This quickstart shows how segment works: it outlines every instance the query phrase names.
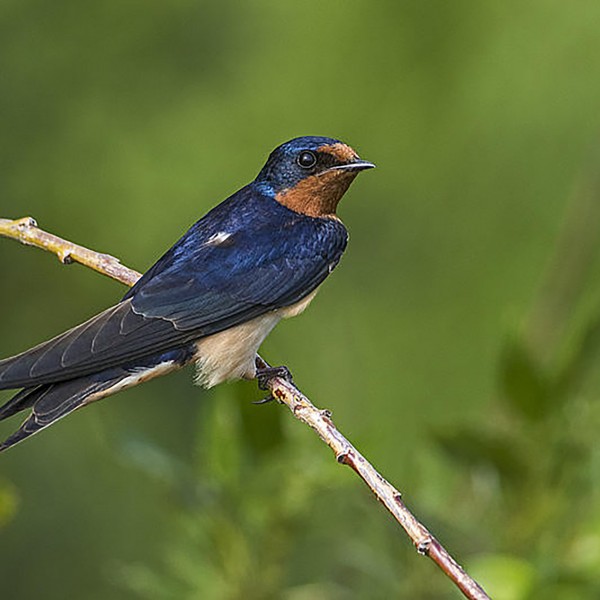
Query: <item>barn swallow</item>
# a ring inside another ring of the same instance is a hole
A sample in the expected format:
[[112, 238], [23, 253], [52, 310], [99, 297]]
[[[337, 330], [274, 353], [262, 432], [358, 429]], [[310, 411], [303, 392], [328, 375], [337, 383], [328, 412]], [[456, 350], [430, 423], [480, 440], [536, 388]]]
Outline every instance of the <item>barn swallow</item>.
[[280, 320], [301, 314], [311, 301], [322, 283], [337, 265], [347, 245], [347, 230], [335, 213], [340, 200], [358, 173], [375, 165], [361, 159], [353, 149], [337, 139], [310, 136], [294, 139], [275, 148], [255, 180], [212, 209], [189, 229], [185, 235], [150, 268], [116, 305], [58, 336], [20, 354], [0, 361], [0, 389], [22, 389], [0, 408], [0, 421], [28, 408], [32, 410], [19, 429], [0, 445], [0, 451], [11, 447], [77, 409], [132, 386], [196, 362], [196, 383], [208, 388], [227, 380], [257, 378], [263, 383], [283, 370], [256, 368], [256, 354], [261, 343]]

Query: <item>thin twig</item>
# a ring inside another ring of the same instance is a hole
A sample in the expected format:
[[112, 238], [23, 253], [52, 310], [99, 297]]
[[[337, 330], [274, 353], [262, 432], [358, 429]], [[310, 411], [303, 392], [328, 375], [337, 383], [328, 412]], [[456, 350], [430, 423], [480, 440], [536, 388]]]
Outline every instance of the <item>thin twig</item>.
[[24, 244], [36, 247], [50, 252], [56, 255], [63, 264], [79, 263], [129, 286], [133, 285], [142, 275], [122, 265], [118, 259], [109, 255], [98, 253], [46, 232], [38, 228], [35, 219], [28, 217], [14, 220], [0, 218], [0, 236], [11, 238]]
[[[469, 600], [491, 600], [479, 584], [473, 580], [417, 518], [411, 513], [402, 500], [400, 492], [382, 477], [375, 469], [336, 428], [328, 411], [319, 410], [292, 384], [281, 378], [272, 378], [269, 383], [269, 388], [274, 397], [289, 408], [294, 417], [311, 427], [333, 451], [338, 462], [352, 468], [404, 529], [420, 554], [431, 558]], [[38, 228], [34, 219], [28, 217], [13, 221], [0, 218], [0, 235], [52, 252], [65, 264], [77, 262], [131, 287], [139, 278], [140, 274], [120, 264], [117, 259], [71, 243]], [[261, 357], [257, 358], [261, 366], [269, 366]]]
[[[429, 556], [469, 599], [484, 600], [489, 598], [480, 586], [471, 578], [427, 529], [410, 511], [403, 502], [400, 492], [381, 476], [367, 460], [347, 439], [336, 427], [332, 421], [329, 411], [316, 408], [294, 385], [280, 378], [274, 378], [269, 383], [269, 389], [276, 399], [287, 406], [295, 417], [312, 428], [333, 451], [338, 462], [352, 468], [399, 523], [411, 539], [420, 555]], [[264, 367], [269, 365], [259, 357], [258, 361]]]

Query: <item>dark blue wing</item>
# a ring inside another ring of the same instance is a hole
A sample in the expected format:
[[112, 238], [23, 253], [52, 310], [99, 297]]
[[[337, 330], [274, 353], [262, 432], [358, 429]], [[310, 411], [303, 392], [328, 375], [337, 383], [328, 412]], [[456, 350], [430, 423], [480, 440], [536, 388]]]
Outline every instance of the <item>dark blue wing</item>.
[[259, 314], [297, 302], [317, 287], [337, 264], [345, 248], [347, 236], [342, 224], [333, 220], [301, 217], [275, 226], [271, 223], [242, 229], [234, 233], [221, 245], [194, 244], [188, 251], [175, 258], [129, 294], [134, 312], [149, 317], [167, 318], [181, 331], [193, 330], [205, 336], [247, 320]]
[[294, 213], [270, 198], [253, 193], [251, 189], [244, 188], [205, 216], [139, 280], [119, 304], [71, 330], [20, 355], [0, 361], [0, 389], [46, 384], [92, 373], [181, 345], [239, 324], [271, 310], [291, 305], [305, 297], [323, 281], [339, 261], [347, 243], [347, 231], [338, 220], [312, 218]]

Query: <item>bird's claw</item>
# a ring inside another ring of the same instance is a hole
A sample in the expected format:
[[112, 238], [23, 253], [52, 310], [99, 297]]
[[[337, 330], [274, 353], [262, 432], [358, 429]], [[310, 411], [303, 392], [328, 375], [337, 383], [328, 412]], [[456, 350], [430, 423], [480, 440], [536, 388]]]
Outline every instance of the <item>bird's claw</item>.
[[[275, 378], [281, 378], [290, 383], [293, 383], [293, 378], [289, 369], [285, 366], [272, 367], [258, 367], [256, 373], [256, 377], [259, 389], [264, 390], [268, 390], [270, 381]], [[252, 403], [254, 404], [261, 405], [266, 404], [275, 400], [272, 394], [260, 400]]]
[[256, 377], [259, 389], [264, 390], [269, 390], [268, 383], [274, 378], [281, 378], [290, 383], [293, 383], [293, 378], [289, 369], [285, 366], [279, 366], [277, 367], [266, 367], [258, 368], [256, 372]]
[[265, 397], [260, 400], [254, 401], [252, 401], [252, 404], [257, 405], [261, 405], [269, 403], [275, 400], [274, 395], [270, 395]]

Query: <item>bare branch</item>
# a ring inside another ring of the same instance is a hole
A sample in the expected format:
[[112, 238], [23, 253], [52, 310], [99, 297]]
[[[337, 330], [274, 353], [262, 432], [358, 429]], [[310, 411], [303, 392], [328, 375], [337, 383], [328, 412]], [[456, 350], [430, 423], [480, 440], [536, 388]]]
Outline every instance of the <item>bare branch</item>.
[[63, 264], [79, 263], [122, 283], [131, 286], [140, 278], [141, 274], [122, 265], [118, 259], [109, 255], [98, 253], [46, 232], [38, 228], [35, 219], [28, 217], [14, 220], [0, 218], [0, 236], [11, 238], [24, 244], [36, 247], [50, 252], [56, 255]]
[[[365, 458], [336, 428], [328, 411], [319, 410], [292, 384], [281, 378], [273, 378], [269, 383], [269, 388], [274, 397], [289, 408], [294, 417], [311, 427], [333, 451], [338, 462], [351, 467], [398, 522], [408, 535], [419, 553], [432, 559], [462, 592], [465, 597], [471, 600], [491, 600], [480, 585], [471, 578], [418, 519], [411, 513], [402, 500], [400, 492], [387, 482]], [[76, 262], [127, 285], [133, 285], [142, 275], [122, 265], [116, 258], [104, 254], [100, 254], [81, 246], [72, 243], [39, 229], [34, 219], [27, 217], [13, 221], [0, 218], [0, 235], [52, 252], [65, 264]], [[259, 356], [257, 360], [263, 367], [270, 366]]]
[[[366, 459], [345, 437], [335, 426], [328, 411], [318, 409], [292, 384], [280, 378], [275, 378], [269, 382], [269, 388], [275, 398], [287, 406], [295, 417], [312, 428], [333, 451], [338, 462], [352, 468], [399, 523], [411, 539], [419, 554], [429, 556], [469, 599], [484, 600], [489, 598], [480, 586], [471, 578], [427, 529], [410, 511], [402, 500], [400, 492], [384, 479]], [[269, 366], [263, 360], [259, 359], [263, 366]]]

